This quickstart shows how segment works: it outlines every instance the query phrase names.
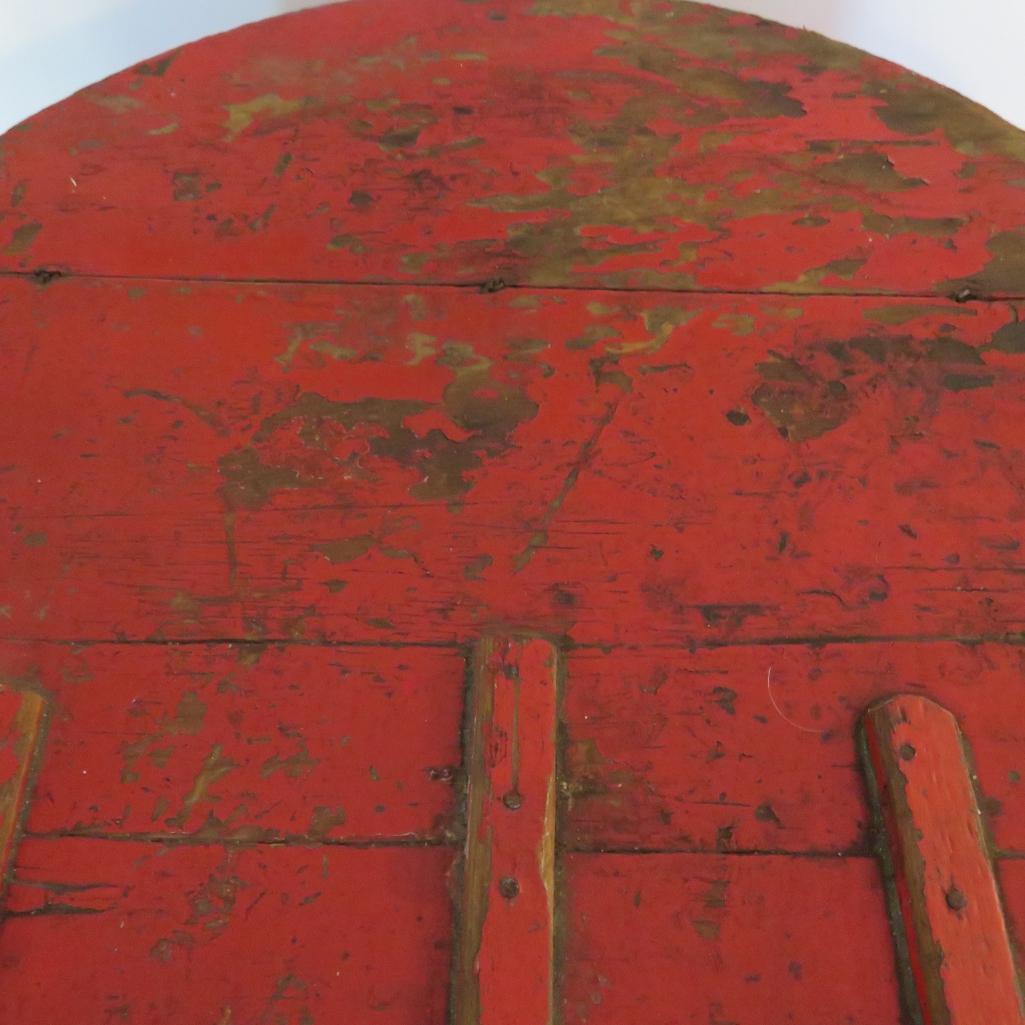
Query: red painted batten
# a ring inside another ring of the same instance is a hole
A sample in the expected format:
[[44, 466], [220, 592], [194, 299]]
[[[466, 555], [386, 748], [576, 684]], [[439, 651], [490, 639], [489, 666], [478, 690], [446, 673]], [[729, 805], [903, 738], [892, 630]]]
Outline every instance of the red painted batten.
[[907, 958], [909, 998], [922, 1025], [1019, 1025], [1023, 1020], [1022, 995], [969, 767], [957, 722], [949, 712], [923, 696], [900, 695], [873, 707], [864, 716], [864, 736], [871, 786], [880, 811], [885, 859], [892, 888], [891, 903], [899, 954]]
[[554, 647], [543, 639], [495, 638], [482, 640], [475, 653], [467, 716], [467, 833], [461, 869], [461, 894], [453, 995], [453, 1021], [458, 1025], [549, 1025], [554, 1009], [554, 951], [557, 656]]

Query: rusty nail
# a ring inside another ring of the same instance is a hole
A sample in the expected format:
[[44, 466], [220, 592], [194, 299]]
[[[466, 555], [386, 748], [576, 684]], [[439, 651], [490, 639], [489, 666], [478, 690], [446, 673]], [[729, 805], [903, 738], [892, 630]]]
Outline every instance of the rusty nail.
[[506, 876], [499, 880], [498, 887], [499, 891], [502, 897], [508, 900], [514, 899], [519, 895], [520, 889], [518, 881], [513, 877]]
[[964, 910], [967, 906], [968, 901], [965, 895], [956, 885], [952, 885], [945, 893], [945, 899], [948, 906], [951, 910], [958, 911]]

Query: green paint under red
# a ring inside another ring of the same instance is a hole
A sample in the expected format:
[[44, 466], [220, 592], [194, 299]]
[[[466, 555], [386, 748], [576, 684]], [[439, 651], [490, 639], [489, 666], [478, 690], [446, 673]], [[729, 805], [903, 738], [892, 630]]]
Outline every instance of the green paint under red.
[[1025, 929], [1025, 799], [1018, 701], [1023, 666], [1025, 142], [990, 114], [901, 70], [816, 37], [692, 4], [609, 0], [410, 3], [356, 0], [220, 36], [132, 69], [41, 114], [0, 141], [0, 678], [47, 689], [53, 716], [0, 938], [0, 1018], [20, 1021], [312, 1025], [338, 1020], [437, 1025], [448, 1015], [457, 853], [464, 839], [460, 729], [468, 652], [482, 635], [557, 637], [565, 670], [560, 716], [555, 1006], [565, 1025], [658, 1021], [748, 1024], [897, 1025], [899, 988], [853, 734], [862, 709], [896, 691], [931, 694], [957, 716], [972, 744], [1012, 935]]
[[903, 70], [817, 36], [701, 5], [650, 0], [436, 0], [355, 0], [219, 35], [113, 77], [38, 115], [4, 137], [0, 168], [0, 266], [13, 270], [53, 267], [91, 273], [315, 280], [477, 282], [496, 277], [517, 284], [864, 292], [1025, 294], [1025, 145], [1021, 134], [974, 104]]

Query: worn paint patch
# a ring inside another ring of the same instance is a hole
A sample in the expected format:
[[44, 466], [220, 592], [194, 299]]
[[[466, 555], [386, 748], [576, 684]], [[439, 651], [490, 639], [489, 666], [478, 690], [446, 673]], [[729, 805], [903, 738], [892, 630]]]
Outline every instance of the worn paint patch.
[[[357, 476], [374, 476], [373, 460], [382, 460], [414, 472], [408, 494], [420, 500], [454, 499], [472, 488], [471, 473], [507, 448], [514, 429], [537, 414], [538, 406], [520, 386], [493, 377], [489, 360], [481, 360], [470, 348], [448, 344], [438, 359], [453, 375], [438, 402], [372, 397], [351, 402], [333, 400], [314, 392], [306, 392], [288, 406], [263, 418], [250, 447], [221, 459], [225, 498], [231, 508], [257, 508], [267, 503], [277, 491], [316, 486], [325, 477], [314, 469], [320, 459], [332, 465], [341, 457]], [[294, 430], [308, 454], [290, 464], [270, 457], [277, 444], [286, 444], [289, 432]], [[419, 431], [410, 421], [430, 410], [442, 414], [454, 428], [449, 432], [435, 426]]]
[[955, 294], [964, 288], [988, 296], [1009, 295], [1016, 296], [1025, 292], [1025, 228], [1000, 233], [992, 237], [987, 244], [991, 257], [988, 263], [976, 273], [965, 278], [948, 281], [943, 285], [951, 294]]
[[852, 256], [833, 260], [802, 273], [795, 280], [778, 282], [775, 287], [783, 292], [804, 292], [827, 288], [830, 283], [837, 281], [850, 281], [867, 262], [865, 258]]
[[171, 52], [162, 57], [143, 62], [135, 66], [134, 71], [136, 74], [149, 77], [163, 77], [169, 69], [181, 52], [180, 48]]
[[47, 706], [45, 698], [37, 691], [18, 687], [12, 688], [0, 682], [0, 901], [4, 898], [33, 782], [34, 769], [46, 722]]
[[753, 333], [756, 327], [756, 322], [754, 317], [748, 314], [722, 314], [714, 321], [713, 326], [726, 331], [739, 337], [744, 337]]
[[21, 254], [28, 250], [42, 229], [42, 223], [32, 222], [20, 225], [14, 230], [10, 241], [5, 248], [4, 252], [11, 255]]
[[142, 106], [141, 102], [135, 97], [127, 95], [89, 93], [88, 97], [91, 102], [117, 115], [123, 115]]
[[819, 437], [844, 423], [850, 415], [853, 407], [851, 397], [844, 382], [840, 378], [824, 379], [794, 358], [778, 357], [758, 365], [758, 371], [764, 382], [752, 393], [752, 401], [778, 429], [787, 440], [798, 442]]
[[325, 355], [334, 360], [349, 360], [357, 357], [357, 350], [350, 345], [342, 344], [343, 325], [336, 321], [317, 321], [293, 324], [290, 328], [286, 348], [274, 359], [286, 370], [290, 369], [299, 353], [305, 349], [308, 352]]
[[1000, 352], [1015, 354], [1025, 354], [1025, 322], [1016, 320], [995, 331], [989, 347]]
[[219, 463], [220, 472], [223, 479], [222, 491], [229, 508], [258, 508], [267, 503], [276, 492], [283, 490], [292, 490], [308, 486], [311, 482], [296, 470], [286, 466], [269, 466], [263, 463], [258, 453], [252, 449], [245, 449], [222, 457]]
[[871, 212], [863, 217], [863, 223], [866, 229], [889, 237], [904, 234], [943, 238], [951, 238], [966, 223], [964, 218], [947, 218], [897, 217]]
[[[39, 260], [90, 273], [304, 280], [441, 281], [638, 288], [924, 293], [982, 264], [985, 225], [993, 234], [1016, 229], [1024, 174], [1019, 134], [945, 91], [839, 44], [743, 15], [685, 3], [516, 0], [493, 12], [442, 0], [425, 12], [410, 0], [399, 0], [368, 51], [353, 8], [304, 12], [301, 33], [250, 27], [241, 54], [224, 38], [197, 43], [196, 57], [157, 58], [105, 84], [99, 94], [113, 111], [81, 95], [39, 117], [5, 144], [10, 180], [34, 182], [18, 208], [31, 221], [46, 224]], [[197, 183], [175, 190], [199, 203], [210, 182], [221, 186], [200, 217], [190, 205], [168, 210], [161, 182], [168, 172], [165, 131], [185, 122]], [[308, 161], [327, 133], [335, 142], [332, 166]], [[167, 88], [177, 67], [193, 82], [185, 92]], [[137, 203], [111, 205], [129, 181]], [[861, 261], [848, 274], [837, 261]], [[853, 126], [839, 136], [828, 125]]]
[[314, 545], [314, 549], [324, 555], [331, 564], [347, 563], [356, 560], [371, 550], [376, 544], [376, 539], [371, 535], [362, 535], [340, 540], [324, 542]]
[[671, 5], [644, 3], [623, 4], [615, 0], [533, 0], [530, 10], [536, 16], [568, 18], [591, 17], [602, 18], [624, 29], [649, 33], [656, 32], [671, 40], [675, 47], [698, 59], [713, 61], [733, 61], [751, 52], [767, 52], [781, 56], [788, 55], [806, 58], [809, 73], [817, 74], [827, 69], [855, 71], [861, 68], [867, 58], [864, 52], [813, 32], [788, 30], [762, 19], [686, 0], [677, 0]]
[[996, 375], [987, 367], [984, 348], [971, 345], [950, 334], [919, 340], [910, 336], [870, 334], [860, 337], [818, 343], [798, 348], [793, 355], [773, 353], [772, 358], [756, 365], [761, 382], [751, 395], [752, 401], [787, 440], [800, 442], [818, 438], [844, 424], [854, 413], [862, 396], [869, 396], [882, 385], [895, 390], [904, 397], [910, 422], [918, 422], [936, 413], [941, 393], [992, 387]]
[[875, 323], [898, 326], [913, 322], [924, 315], [933, 314], [941, 314], [945, 317], [953, 318], [976, 317], [978, 312], [969, 305], [952, 306], [948, 304], [942, 305], [929, 305], [921, 303], [895, 303], [866, 308], [863, 314], [865, 319]]
[[224, 124], [226, 140], [231, 141], [257, 123], [266, 126], [272, 126], [275, 122], [286, 118], [303, 106], [303, 101], [298, 99], [284, 99], [276, 94], [265, 94], [242, 102], [223, 105], [228, 114]]
[[875, 111], [880, 120], [892, 131], [916, 137], [942, 132], [959, 152], [969, 155], [992, 152], [1017, 160], [1025, 160], [1025, 136], [991, 111], [950, 90], [931, 83], [910, 81], [898, 84], [869, 81], [864, 87], [867, 94], [882, 101]]
[[685, 64], [673, 50], [654, 47], [641, 38], [629, 37], [621, 43], [598, 50], [596, 56], [611, 58], [649, 73], [657, 74], [686, 97], [696, 110], [692, 116], [696, 122], [706, 125], [729, 119], [729, 109], [708, 109], [709, 101], [731, 103], [748, 114], [757, 118], [802, 117], [806, 112], [801, 102], [790, 95], [792, 90], [788, 83], [768, 81], [742, 75], [732, 70], [701, 64]]
[[[922, 178], [907, 177], [899, 173], [890, 157], [874, 149], [852, 149], [838, 154], [835, 159], [814, 166], [815, 177], [823, 181], [840, 186], [852, 186], [868, 188], [882, 193], [895, 192], [919, 188], [926, 183]], [[865, 215], [869, 219], [880, 216], [871, 210]]]

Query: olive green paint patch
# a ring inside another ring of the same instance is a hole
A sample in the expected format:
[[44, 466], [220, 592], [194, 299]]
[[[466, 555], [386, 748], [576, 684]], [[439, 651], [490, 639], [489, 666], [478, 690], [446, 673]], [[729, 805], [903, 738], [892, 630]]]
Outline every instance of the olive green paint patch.
[[941, 381], [942, 387], [947, 390], [957, 392], [993, 386], [994, 380], [993, 375], [974, 376], [963, 374], [946, 374]]
[[1006, 325], [995, 332], [988, 347], [1000, 352], [1015, 354], [1025, 353], [1025, 322], [1016, 321]]
[[38, 222], [31, 222], [21, 225], [14, 230], [11, 240], [5, 248], [4, 253], [10, 255], [15, 255], [25, 252], [32, 244], [42, 229], [42, 224]]
[[945, 290], [954, 293], [964, 288], [974, 291], [980, 291], [987, 296], [1003, 294], [1016, 295], [1025, 294], [1025, 227], [999, 233], [992, 237], [987, 244], [992, 257], [983, 269], [970, 276], [945, 282], [943, 286]]

